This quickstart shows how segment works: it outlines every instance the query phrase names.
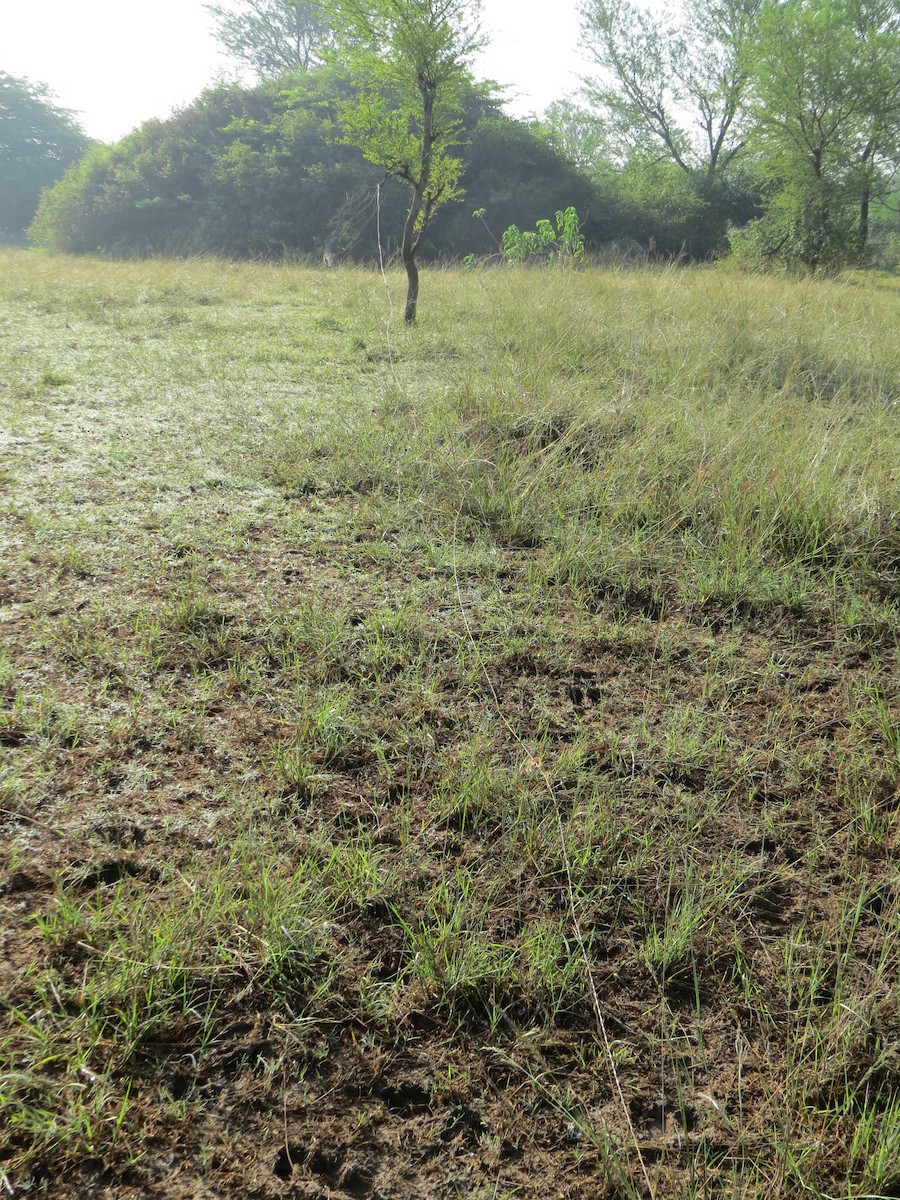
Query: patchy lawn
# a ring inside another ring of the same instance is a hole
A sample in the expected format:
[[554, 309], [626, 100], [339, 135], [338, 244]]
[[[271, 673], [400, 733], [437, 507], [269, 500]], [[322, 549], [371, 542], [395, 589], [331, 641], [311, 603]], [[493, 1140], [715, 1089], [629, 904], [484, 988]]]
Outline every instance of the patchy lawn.
[[378, 275], [204, 262], [119, 264], [3, 252], [0, 350], [0, 1191], [16, 1196], [335, 1198], [892, 1196], [900, 1194], [900, 674], [898, 670], [900, 382], [897, 290], [847, 283], [754, 279], [701, 270], [428, 272], [418, 329], [404, 329]]

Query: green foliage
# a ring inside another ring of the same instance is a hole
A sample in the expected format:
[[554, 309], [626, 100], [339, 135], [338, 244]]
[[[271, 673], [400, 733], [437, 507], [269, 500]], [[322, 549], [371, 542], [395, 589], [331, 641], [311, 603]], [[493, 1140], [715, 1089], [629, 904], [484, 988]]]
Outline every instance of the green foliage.
[[868, 242], [866, 247], [868, 264], [877, 269], [892, 271], [900, 271], [900, 202], [900, 195], [895, 188], [893, 195], [886, 197], [884, 203], [875, 203], [871, 217]]
[[547, 219], [539, 219], [534, 231], [522, 231], [515, 225], [509, 226], [501, 237], [501, 251], [506, 263], [514, 264], [541, 259], [554, 261], [561, 264], [577, 262], [584, 257], [585, 243], [576, 209], [570, 206], [563, 211], [556, 211], [555, 224]]
[[602, 71], [600, 77], [588, 85], [587, 93], [608, 127], [610, 144], [621, 156], [657, 159], [660, 155], [686, 173], [698, 172], [710, 181], [723, 177], [744, 149], [744, 110], [750, 78], [744, 52], [753, 32], [759, 0], [691, 0], [682, 10], [678, 25], [670, 25], [627, 0], [585, 0], [582, 11], [584, 40], [588, 52]]
[[218, 40], [236, 61], [251, 68], [260, 79], [275, 78], [288, 71], [306, 70], [319, 61], [334, 39], [327, 22], [323, 20], [320, 5], [309, 0], [232, 0], [228, 5], [206, 4], [206, 10], [215, 18]]
[[845, 195], [822, 184], [816, 185], [800, 180], [786, 181], [770, 196], [765, 213], [742, 228], [733, 228], [729, 238], [734, 262], [756, 269], [775, 264], [790, 269], [816, 268], [835, 271], [853, 262], [857, 256], [857, 229], [854, 212]]
[[35, 212], [42, 189], [50, 186], [63, 175], [67, 167], [85, 153], [91, 143], [69, 112], [58, 107], [45, 86], [0, 73], [0, 239], [20, 240]]
[[[69, 252], [123, 254], [216, 252], [230, 257], [283, 257], [291, 254], [377, 257], [376, 188], [384, 174], [347, 142], [338, 114], [358, 91], [345, 70], [329, 64], [248, 89], [228, 84], [210, 90], [168, 121], [150, 121], [113, 147], [96, 147], [44, 196], [30, 235], [41, 246]], [[471, 204], [485, 206], [500, 230], [513, 222], [526, 226], [542, 213], [572, 203], [601, 215], [586, 224], [586, 236], [614, 236], [614, 211], [585, 176], [576, 172], [526, 126], [503, 116], [495, 102], [471, 87], [461, 95], [465, 145], [460, 148]], [[497, 250], [487, 229], [472, 223], [467, 206], [449, 203], [439, 210], [422, 238], [423, 258]], [[380, 189], [382, 241], [388, 254], [396, 249], [405, 214], [407, 186], [390, 179]]]
[[341, 49], [361, 85], [359, 92], [340, 109], [348, 141], [358, 147], [367, 159], [410, 188], [408, 208], [400, 242], [400, 256], [409, 279], [404, 320], [415, 323], [419, 284], [416, 258], [429, 223], [439, 208], [460, 195], [461, 160], [452, 152], [463, 142], [462, 95], [471, 84], [470, 61], [481, 43], [477, 21], [479, 0], [380, 0], [333, 0], [328, 10], [340, 32]]
[[670, 255], [686, 254], [703, 258], [712, 248], [709, 234], [716, 235], [709, 222], [709, 207], [696, 178], [682, 171], [672, 163], [631, 160], [616, 176], [615, 187], [628, 218], [629, 227], [635, 237], [644, 244], [652, 245], [657, 252]]
[[763, 7], [753, 53], [755, 77], [754, 137], [768, 202], [766, 214], [733, 243], [746, 257], [792, 265], [831, 268], [866, 257], [870, 206], [886, 194], [900, 156], [900, 14], [888, 0], [793, 0], [781, 4], [772, 0]]
[[602, 115], [568, 100], [552, 102], [532, 128], [565, 159], [579, 169], [589, 174], [597, 174], [608, 168], [613, 154], [610, 143], [610, 130]]
[[[592, 181], [588, 174], [572, 165], [562, 151], [544, 138], [537, 127], [507, 118], [495, 109], [483, 108], [481, 119], [473, 120], [469, 105], [466, 116], [469, 143], [460, 150], [464, 162], [467, 205], [454, 205], [440, 213], [440, 226], [452, 244], [482, 255], [498, 252], [498, 239], [490, 230], [502, 231], [512, 224], [527, 228], [544, 215], [573, 205], [582, 216], [582, 231], [588, 243], [606, 240], [623, 233], [625, 216], [608, 177]], [[490, 228], [472, 221], [470, 213], [477, 206], [488, 210]]]
[[832, 269], [870, 256], [870, 217], [888, 189], [900, 161], [900, 17], [892, 0], [690, 0], [674, 23], [623, 0], [586, 0], [583, 10], [585, 42], [602, 73], [585, 91], [598, 114], [592, 129], [588, 114], [565, 106], [549, 115], [544, 134], [558, 143], [571, 143], [596, 177], [606, 176], [630, 216], [628, 232], [671, 253], [682, 247], [693, 257], [720, 250], [730, 225], [733, 251], [742, 262]]
[[574, 136], [593, 163], [592, 174], [604, 180], [623, 210], [625, 232], [658, 253], [702, 258], [714, 254], [725, 241], [728, 226], [754, 216], [753, 193], [744, 174], [748, 120], [747, 104], [752, 81], [746, 48], [754, 38], [759, 0], [689, 0], [673, 23], [626, 0], [587, 0], [583, 8], [585, 42], [601, 73], [585, 90], [595, 112], [552, 112], [548, 136], [569, 141]]
[[[206, 91], [193, 105], [166, 121], [150, 121], [114, 146], [93, 153], [44, 198], [30, 234], [38, 245], [75, 252], [105, 251], [113, 254], [219, 252], [233, 257], [254, 256], [279, 257], [287, 253], [321, 253], [330, 236], [329, 214], [336, 213], [349, 192], [366, 191], [369, 209], [362, 220], [371, 219], [377, 173], [341, 142], [336, 110], [341, 96], [351, 88], [345, 73], [327, 66], [250, 89], [228, 84]], [[384, 197], [387, 209], [399, 202], [397, 193]]]
[[708, 183], [704, 176], [684, 172], [672, 163], [633, 158], [606, 181], [606, 187], [616, 200], [622, 227], [633, 237], [656, 254], [701, 259], [713, 256], [725, 245], [728, 227], [741, 225], [758, 213], [757, 192], [752, 176], [742, 169], [735, 168], [727, 180], [721, 179]]
[[616, 237], [631, 237], [657, 254], [701, 259], [715, 254], [725, 243], [729, 225], [741, 225], [757, 213], [757, 189], [744, 161], [731, 163], [727, 171], [717, 170], [711, 179], [707, 170], [692, 167], [687, 171], [670, 158], [635, 147], [623, 148], [613, 124], [600, 113], [563, 102], [552, 105], [531, 128], [551, 149], [564, 156], [592, 179], [595, 187], [603, 196], [603, 211], [595, 216], [589, 202], [578, 201], [577, 207], [588, 214], [583, 227], [588, 243], [602, 243]]
[[[357, 147], [368, 161], [383, 168], [397, 180], [412, 186], [419, 177], [423, 141], [421, 129], [411, 110], [398, 105], [390, 94], [380, 91], [370, 84], [340, 106], [339, 114], [347, 142]], [[465, 137], [460, 120], [449, 118], [441, 136], [440, 152], [431, 165], [422, 210], [419, 214], [417, 228], [421, 229], [427, 212], [429, 220], [440, 205], [456, 199], [461, 195], [458, 186], [463, 170], [463, 161], [447, 152]]]

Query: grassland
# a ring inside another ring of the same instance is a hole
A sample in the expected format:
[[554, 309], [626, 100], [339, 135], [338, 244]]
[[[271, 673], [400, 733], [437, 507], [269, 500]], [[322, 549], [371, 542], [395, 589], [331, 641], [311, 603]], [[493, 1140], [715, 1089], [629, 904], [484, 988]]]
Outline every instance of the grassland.
[[701, 270], [428, 272], [419, 329], [405, 330], [378, 275], [205, 262], [118, 264], [4, 252], [0, 264], [0, 1196], [387, 1199], [900, 1196], [900, 675], [897, 664], [900, 581], [900, 291], [888, 280], [784, 281]]

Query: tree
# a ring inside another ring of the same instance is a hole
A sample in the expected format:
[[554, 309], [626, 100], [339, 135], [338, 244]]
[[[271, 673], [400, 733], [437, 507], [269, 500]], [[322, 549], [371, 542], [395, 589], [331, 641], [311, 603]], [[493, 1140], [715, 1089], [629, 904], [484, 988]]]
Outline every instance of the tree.
[[584, 95], [594, 105], [607, 130], [608, 159], [622, 168], [610, 182], [625, 209], [631, 211], [632, 235], [666, 253], [684, 252], [703, 257], [723, 245], [729, 225], [752, 211], [752, 190], [748, 190], [744, 166], [749, 129], [747, 102], [753, 71], [747, 48], [753, 39], [761, 0], [687, 0], [676, 19], [659, 18], [627, 0], [582, 0], [584, 42], [601, 73], [586, 83]]
[[534, 129], [546, 142], [579, 170], [589, 174], [598, 175], [610, 165], [609, 131], [603, 118], [570, 100], [560, 100], [550, 104], [539, 119], [534, 122]]
[[21, 239], [37, 208], [42, 189], [51, 185], [63, 175], [69, 165], [85, 153], [91, 144], [69, 111], [56, 107], [46, 86], [0, 73], [0, 235], [17, 240]]
[[698, 176], [708, 190], [722, 178], [743, 149], [747, 138], [743, 118], [750, 73], [745, 49], [754, 33], [760, 0], [688, 0], [679, 25], [668, 26], [627, 0], [582, 0], [583, 31], [587, 50], [603, 74], [586, 86], [587, 96], [602, 110], [624, 158], [667, 159], [688, 175]]
[[323, 52], [332, 44], [332, 33], [319, 4], [311, 0], [232, 0], [228, 6], [209, 4], [205, 6], [216, 22], [218, 38], [231, 57], [252, 69], [259, 79], [275, 78], [287, 71], [306, 70], [322, 60]]
[[341, 115], [348, 140], [362, 151], [363, 156], [409, 187], [409, 203], [399, 251], [407, 277], [406, 324], [415, 324], [419, 289], [419, 275], [416, 258], [429, 223], [440, 206], [459, 196], [462, 161], [449, 152], [465, 141], [460, 115], [465, 88], [471, 87], [469, 61], [482, 42], [478, 26], [478, 0], [333, 0], [325, 7], [341, 37], [343, 51], [360, 86], [359, 97], [344, 106]]
[[[35, 243], [56, 250], [121, 254], [183, 254], [209, 252], [232, 257], [282, 257], [287, 253], [322, 254], [323, 217], [341, 203], [349, 191], [375, 185], [378, 173], [351, 147], [341, 144], [336, 111], [340, 98], [352, 94], [346, 73], [332, 67], [320, 67], [247, 89], [233, 84], [215, 86], [168, 120], [150, 120], [113, 146], [96, 148], [44, 196], [29, 234]], [[402, 212], [400, 188], [385, 201], [392, 215]]]
[[870, 204], [886, 195], [900, 159], [900, 15], [895, 0], [767, 0], [754, 52], [756, 78], [753, 111], [756, 122], [755, 141], [769, 189], [769, 211], [749, 232], [761, 254], [817, 267], [863, 257], [868, 239]]

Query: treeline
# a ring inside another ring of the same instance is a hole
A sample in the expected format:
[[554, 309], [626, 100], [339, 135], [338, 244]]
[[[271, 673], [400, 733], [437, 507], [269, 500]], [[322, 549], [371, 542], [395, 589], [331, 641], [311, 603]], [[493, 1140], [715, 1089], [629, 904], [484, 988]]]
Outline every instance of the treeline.
[[[584, 46], [601, 71], [585, 89], [588, 111], [577, 116], [582, 126], [593, 124], [599, 166], [613, 160], [638, 183], [645, 179], [657, 203], [663, 193], [655, 174], [715, 223], [741, 193], [753, 206], [727, 228], [730, 251], [749, 265], [776, 264], [828, 269], [870, 260], [880, 237], [897, 228], [897, 181], [900, 168], [900, 8], [895, 0], [682, 0], [681, 6], [658, 14], [625, 0], [582, 0]], [[571, 112], [562, 128], [572, 127]]]
[[[59, 251], [122, 254], [181, 254], [209, 252], [231, 257], [310, 255], [372, 260], [380, 251], [392, 252], [406, 212], [407, 189], [368, 161], [346, 141], [337, 112], [354, 88], [345, 72], [335, 65], [320, 65], [248, 88], [228, 84], [205, 91], [197, 101], [170, 119], [149, 121], [114, 146], [96, 146], [43, 196], [29, 234], [36, 244]], [[536, 130], [505, 115], [496, 99], [474, 85], [464, 102], [462, 146], [464, 201], [443, 207], [429, 226], [424, 257], [487, 255], [497, 251], [499, 237], [510, 224], [527, 225], [553, 211], [574, 204], [583, 220], [585, 236], [592, 242], [642, 233], [602, 186], [572, 164]], [[478, 209], [485, 209], [485, 219], [472, 219]]]
[[[422, 227], [421, 256], [430, 259], [494, 255], [508, 226], [526, 229], [562, 210], [577, 209], [588, 253], [614, 241], [651, 254], [701, 259], [727, 254], [744, 264], [829, 269], [856, 263], [900, 267], [900, 16], [896, 0], [689, 0], [662, 16], [624, 0], [582, 0], [583, 46], [601, 70], [578, 101], [561, 101], [530, 122], [512, 120], [493, 91], [464, 72], [464, 86], [451, 97], [452, 154], [462, 160], [461, 196], [421, 192], [431, 215]], [[217, 85], [169, 120], [147, 122], [114, 146], [88, 146], [68, 115], [52, 109], [43, 90], [0, 76], [0, 235], [23, 237], [55, 250], [126, 255], [212, 253], [233, 257], [310, 255], [367, 260], [396, 249], [409, 205], [409, 177], [374, 152], [377, 130], [358, 136], [370, 93], [388, 124], [405, 108], [378, 78], [366, 80], [353, 66], [352, 43], [341, 45], [339, 0], [228, 0], [227, 7], [207, 6], [219, 23], [219, 38], [238, 63], [260, 75], [257, 86]], [[412, 113], [401, 134], [422, 138], [421, 121]], [[435, 0], [410, 0], [426, 25]], [[389, 29], [392, 5], [369, 5]], [[460, 21], [477, 1], [453, 0]]]

